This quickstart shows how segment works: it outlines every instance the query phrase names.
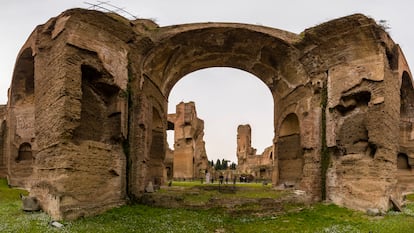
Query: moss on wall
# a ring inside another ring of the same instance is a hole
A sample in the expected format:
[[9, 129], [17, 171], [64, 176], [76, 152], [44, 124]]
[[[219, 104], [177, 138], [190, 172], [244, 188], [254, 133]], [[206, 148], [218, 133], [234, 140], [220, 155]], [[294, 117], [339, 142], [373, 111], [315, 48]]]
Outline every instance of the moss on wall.
[[326, 175], [327, 171], [330, 161], [327, 144], [326, 137], [326, 115], [327, 101], [328, 97], [327, 94], [327, 85], [325, 81], [323, 87], [321, 94], [321, 109], [322, 113], [321, 128], [321, 196], [322, 200], [326, 200]]

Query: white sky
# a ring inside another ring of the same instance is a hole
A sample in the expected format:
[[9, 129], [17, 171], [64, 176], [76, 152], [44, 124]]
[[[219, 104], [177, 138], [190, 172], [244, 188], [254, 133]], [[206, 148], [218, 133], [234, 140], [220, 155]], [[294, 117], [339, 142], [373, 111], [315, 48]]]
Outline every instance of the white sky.
[[[414, 32], [411, 28], [414, 1], [406, 0], [398, 0], [394, 1], [386, 0], [317, 0], [307, 1], [291, 0], [287, 1], [271, 0], [209, 0], [205, 1], [189, 0], [110, 0], [111, 4], [124, 8], [129, 12], [141, 18], [148, 18], [155, 19], [160, 26], [199, 22], [235, 22], [264, 25], [289, 31], [299, 33], [308, 28], [332, 19], [355, 13], [363, 13], [377, 20], [386, 20], [391, 28], [390, 33], [395, 42], [400, 44], [410, 65], [414, 64]], [[170, 113], [175, 110], [175, 104], [182, 100], [186, 101], [195, 100], [199, 117], [205, 120], [205, 138], [209, 159], [225, 158], [235, 161], [236, 129], [238, 124], [250, 123], [252, 127], [252, 144], [261, 152], [266, 146], [271, 145], [273, 134], [273, 104], [269, 93], [259, 81], [248, 74], [234, 69], [209, 69], [195, 72], [186, 77], [175, 86], [170, 96]], [[7, 90], [9, 86], [17, 53], [35, 27], [46, 22], [50, 18], [56, 16], [66, 9], [77, 7], [88, 8], [84, 1], [97, 3], [91, 0], [14, 0], [12, 1], [2, 1], [0, 19], [0, 104], [5, 104], [7, 100]]]

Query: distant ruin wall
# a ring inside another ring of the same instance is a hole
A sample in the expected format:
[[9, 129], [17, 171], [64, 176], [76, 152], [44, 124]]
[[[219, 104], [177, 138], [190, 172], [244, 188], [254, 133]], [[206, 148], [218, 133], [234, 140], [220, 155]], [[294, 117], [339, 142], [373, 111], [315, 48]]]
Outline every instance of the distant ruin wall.
[[182, 102], [176, 106], [176, 113], [168, 116], [169, 121], [174, 124], [174, 140], [173, 163], [173, 178], [181, 180], [184, 179], [189, 180], [202, 178], [208, 168], [208, 160], [205, 148], [205, 144], [203, 139], [204, 133], [204, 121], [197, 117], [195, 102], [186, 103]]
[[239, 125], [237, 129], [237, 148], [236, 152], [238, 161], [236, 172], [237, 173], [242, 176], [250, 176], [257, 180], [264, 180], [271, 181], [274, 167], [273, 162], [274, 155], [273, 146], [266, 148], [265, 149], [262, 154], [257, 154], [256, 149], [251, 146], [251, 126], [247, 124], [248, 125]]

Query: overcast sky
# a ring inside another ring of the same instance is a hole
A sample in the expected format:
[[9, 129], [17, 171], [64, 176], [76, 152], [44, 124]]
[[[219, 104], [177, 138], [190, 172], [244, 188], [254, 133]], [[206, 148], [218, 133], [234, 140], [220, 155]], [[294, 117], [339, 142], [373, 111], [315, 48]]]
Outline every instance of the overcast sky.
[[[296, 33], [300, 33], [305, 29], [332, 19], [355, 13], [363, 13], [377, 20], [386, 20], [391, 28], [390, 33], [395, 42], [400, 44], [410, 65], [414, 64], [414, 33], [412, 29], [414, 1], [404, 0], [399, 1], [381, 0], [301, 0], [286, 0], [282, 1], [274, 0], [207, 0], [203, 1], [189, 0], [176, 0], [172, 1], [164, 0], [111, 0], [111, 4], [124, 8], [129, 12], [137, 17], [154, 19], [160, 26], [199, 22], [236, 22], [263, 25], [281, 29]], [[272, 143], [273, 135], [273, 105], [270, 93], [258, 79], [247, 73], [239, 70], [214, 68], [194, 72], [183, 78], [173, 89], [169, 99], [170, 113], [175, 111], [175, 104], [181, 101], [195, 100], [199, 117], [205, 120], [205, 138], [208, 155], [210, 159], [224, 158], [236, 161], [235, 153], [236, 149], [236, 129], [238, 124], [244, 124], [248, 123], [252, 125], [252, 144], [260, 152]], [[0, 42], [0, 104], [5, 104], [7, 100], [7, 89], [10, 85], [15, 60], [18, 52], [36, 25], [43, 24], [50, 18], [56, 16], [66, 9], [77, 7], [86, 8], [90, 7], [84, 2], [97, 3], [91, 0], [12, 0], [1, 3], [0, 26], [1, 33]]]

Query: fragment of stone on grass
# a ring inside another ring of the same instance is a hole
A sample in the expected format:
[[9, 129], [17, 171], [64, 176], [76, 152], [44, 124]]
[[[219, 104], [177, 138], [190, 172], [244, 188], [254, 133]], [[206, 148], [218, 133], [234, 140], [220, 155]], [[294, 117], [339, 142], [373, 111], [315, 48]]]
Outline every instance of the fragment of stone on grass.
[[369, 208], [366, 210], [366, 214], [369, 216], [377, 216], [381, 214], [382, 213], [378, 210], [380, 209], [373, 208]]
[[21, 193], [20, 196], [22, 201], [23, 209], [23, 210], [29, 212], [40, 211], [40, 204], [36, 197], [28, 196], [23, 196]]
[[154, 187], [152, 182], [150, 181], [145, 189], [145, 192], [149, 193], [153, 193], [154, 191]]
[[305, 191], [301, 190], [294, 190], [294, 192], [293, 190], [294, 194], [299, 195], [304, 195], [307, 193]]
[[51, 226], [58, 228], [62, 228], [64, 225], [56, 221], [51, 221], [50, 223], [50, 227]]

